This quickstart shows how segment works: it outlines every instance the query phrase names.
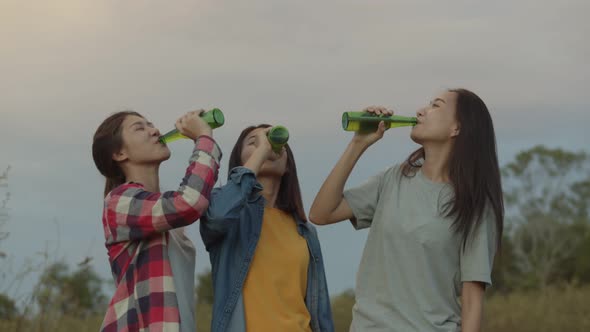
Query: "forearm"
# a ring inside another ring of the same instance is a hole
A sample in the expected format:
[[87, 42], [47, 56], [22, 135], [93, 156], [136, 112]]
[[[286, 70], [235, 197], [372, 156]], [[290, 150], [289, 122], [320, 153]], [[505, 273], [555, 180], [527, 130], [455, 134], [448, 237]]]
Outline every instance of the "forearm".
[[112, 242], [117, 242], [140, 239], [150, 237], [155, 233], [164, 232], [174, 228], [186, 226], [194, 222], [206, 211], [209, 201], [211, 191], [216, 181], [221, 152], [213, 139], [209, 137], [201, 136], [197, 141], [184, 178], [178, 190], [161, 193], [146, 191], [142, 185], [134, 183], [126, 184], [115, 189], [105, 198], [105, 221], [111, 230], [113, 237]]
[[310, 210], [310, 219], [321, 224], [329, 218], [331, 214], [339, 205], [343, 198], [343, 193], [345, 184], [352, 170], [367, 147], [365, 145], [352, 141], [348, 146], [324, 182], [315, 198]]
[[482, 310], [481, 306], [478, 308], [471, 306], [468, 308], [464, 307], [462, 310], [462, 332], [479, 332], [481, 329]]
[[260, 170], [260, 169], [267, 158], [263, 150], [258, 149], [256, 150], [255, 150], [251, 157], [250, 157], [243, 166], [244, 167], [249, 169], [255, 174], [253, 175], [257, 175]]
[[462, 304], [462, 332], [479, 332], [481, 329], [481, 324], [483, 313], [483, 299], [484, 287], [479, 283], [469, 282], [464, 284], [461, 300]]

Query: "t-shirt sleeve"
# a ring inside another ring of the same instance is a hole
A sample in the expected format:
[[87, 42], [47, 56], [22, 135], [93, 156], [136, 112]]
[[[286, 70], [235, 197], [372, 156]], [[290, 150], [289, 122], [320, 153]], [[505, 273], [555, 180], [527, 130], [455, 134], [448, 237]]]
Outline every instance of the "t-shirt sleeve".
[[465, 250], [461, 250], [460, 260], [461, 278], [461, 282], [481, 282], [485, 283], [487, 287], [492, 285], [491, 275], [495, 255], [497, 248], [497, 234], [495, 226], [495, 219], [494, 214], [491, 209], [487, 209], [482, 218], [481, 224], [474, 230], [471, 237], [467, 242]]
[[379, 199], [381, 189], [383, 185], [383, 182], [388, 170], [385, 170], [371, 177], [358, 186], [345, 190], [343, 194], [344, 198], [351, 208], [354, 216], [350, 220], [354, 228], [358, 230], [370, 227], [372, 222]]

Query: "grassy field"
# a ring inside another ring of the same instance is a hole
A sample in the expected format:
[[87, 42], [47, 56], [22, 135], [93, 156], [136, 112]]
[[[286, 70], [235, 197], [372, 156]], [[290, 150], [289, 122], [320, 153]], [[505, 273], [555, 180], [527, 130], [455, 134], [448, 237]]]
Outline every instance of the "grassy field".
[[590, 286], [582, 288], [565, 287], [561, 289], [551, 288], [544, 292], [516, 293], [505, 296], [493, 296], [486, 304], [483, 332], [501, 331], [514, 332], [575, 332], [590, 331]]
[[[519, 292], [507, 295], [496, 295], [488, 299], [486, 303], [483, 332], [499, 331], [504, 332], [575, 332], [590, 331], [590, 286], [579, 288], [570, 287], [562, 288], [551, 288], [543, 292]], [[0, 321], [0, 331], [5, 332], [17, 331], [38, 332], [73, 332], [98, 331], [102, 317], [94, 317], [83, 320], [66, 317], [46, 317], [42, 319], [26, 320]], [[198, 322], [198, 332], [208, 332], [211, 308], [207, 305], [197, 308]], [[337, 332], [347, 331], [350, 318], [349, 310], [341, 305], [334, 312], [340, 321], [336, 322]], [[345, 306], [351, 306], [352, 302], [339, 302]]]

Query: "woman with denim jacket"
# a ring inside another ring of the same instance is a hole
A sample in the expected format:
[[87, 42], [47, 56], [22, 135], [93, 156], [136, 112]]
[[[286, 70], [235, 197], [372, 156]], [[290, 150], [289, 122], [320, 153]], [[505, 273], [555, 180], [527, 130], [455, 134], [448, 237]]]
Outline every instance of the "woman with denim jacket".
[[315, 228], [307, 221], [304, 211], [293, 153], [287, 144], [279, 154], [273, 152], [266, 136], [271, 125], [260, 125], [246, 128], [239, 137], [230, 155], [228, 183], [213, 190], [209, 207], [200, 225], [201, 235], [211, 260], [214, 292], [213, 316], [211, 330], [215, 332], [238, 331], [311, 331], [315, 332], [334, 331], [321, 251]]

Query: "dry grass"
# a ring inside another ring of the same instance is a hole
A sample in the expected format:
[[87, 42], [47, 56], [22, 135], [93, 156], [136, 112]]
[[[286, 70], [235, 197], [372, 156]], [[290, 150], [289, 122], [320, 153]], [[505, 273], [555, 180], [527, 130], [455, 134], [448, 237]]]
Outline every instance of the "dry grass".
[[[575, 332], [590, 331], [590, 285], [579, 288], [570, 287], [560, 288], [550, 288], [543, 292], [517, 292], [507, 295], [496, 295], [490, 298], [486, 302], [483, 332]], [[89, 318], [84, 320], [67, 317], [38, 319], [31, 320], [11, 321], [0, 321], [0, 332], [65, 332], [74, 331], [78, 332], [93, 331], [98, 331], [103, 316]], [[204, 332], [209, 331], [211, 309], [209, 305], [197, 307], [198, 332]], [[335, 322], [340, 329], [347, 330], [347, 322]], [[345, 306], [351, 306], [353, 302], [349, 301]], [[349, 310], [341, 307], [337, 311]], [[346, 319], [341, 315], [335, 315]]]
[[483, 332], [501, 331], [512, 332], [575, 332], [590, 331], [590, 286], [580, 288], [569, 287], [557, 288], [550, 288], [542, 292], [516, 292], [506, 296], [498, 295], [494, 296], [486, 302]]

